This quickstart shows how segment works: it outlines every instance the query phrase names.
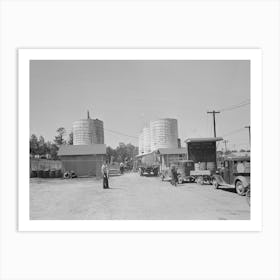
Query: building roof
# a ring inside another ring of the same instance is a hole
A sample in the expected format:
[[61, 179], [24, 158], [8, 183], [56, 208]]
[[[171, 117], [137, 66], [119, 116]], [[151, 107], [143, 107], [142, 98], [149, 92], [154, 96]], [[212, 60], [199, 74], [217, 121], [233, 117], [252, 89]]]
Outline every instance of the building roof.
[[58, 155], [59, 156], [82, 155], [91, 155], [102, 154], [106, 154], [106, 145], [102, 144], [93, 144], [91, 145], [63, 145], [59, 148]]
[[156, 153], [168, 155], [169, 154], [186, 154], [187, 152], [187, 148], [160, 148], [156, 150]]
[[223, 140], [223, 138], [221, 137], [211, 137], [209, 138], [189, 138], [185, 140], [186, 143], [201, 142], [215, 142]]
[[223, 158], [226, 160], [235, 161], [248, 161], [250, 160], [250, 156], [227, 156]]
[[143, 156], [149, 155], [155, 153], [153, 152], [147, 152], [149, 153], [144, 153], [136, 155], [136, 158], [139, 158]]

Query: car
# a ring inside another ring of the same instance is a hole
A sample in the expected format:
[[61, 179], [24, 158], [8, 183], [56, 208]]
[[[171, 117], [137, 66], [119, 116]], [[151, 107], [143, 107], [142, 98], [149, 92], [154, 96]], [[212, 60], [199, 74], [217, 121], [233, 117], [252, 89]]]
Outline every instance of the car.
[[193, 169], [194, 171], [194, 162], [191, 160], [176, 160], [171, 162], [170, 167], [166, 169], [161, 172], [161, 179], [164, 181], [170, 181], [172, 178], [171, 170], [171, 166], [174, 166], [177, 172], [178, 176], [178, 183], [181, 184], [185, 183], [194, 182], [195, 181], [195, 177], [190, 175], [190, 173]]
[[231, 187], [235, 188], [237, 194], [241, 195], [241, 196], [245, 195], [250, 185], [250, 157], [227, 157], [221, 160], [221, 168], [218, 169], [217, 173], [212, 176], [212, 184], [216, 190], [221, 186]]

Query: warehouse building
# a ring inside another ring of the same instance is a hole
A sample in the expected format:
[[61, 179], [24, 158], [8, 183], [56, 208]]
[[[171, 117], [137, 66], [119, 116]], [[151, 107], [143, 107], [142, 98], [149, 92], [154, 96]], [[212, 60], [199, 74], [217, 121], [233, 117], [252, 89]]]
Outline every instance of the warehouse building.
[[57, 153], [60, 158], [62, 163], [62, 172], [70, 171], [74, 171], [78, 177], [93, 177], [91, 176], [101, 177], [101, 167], [103, 162], [106, 158], [106, 146], [103, 144], [95, 144], [91, 145], [62, 145]]

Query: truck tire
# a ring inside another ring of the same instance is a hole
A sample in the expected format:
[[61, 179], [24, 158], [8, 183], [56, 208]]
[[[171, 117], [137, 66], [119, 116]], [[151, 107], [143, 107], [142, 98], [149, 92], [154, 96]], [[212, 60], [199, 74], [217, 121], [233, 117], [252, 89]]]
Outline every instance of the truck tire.
[[236, 181], [235, 185], [236, 193], [239, 195], [244, 196], [246, 192], [246, 190], [243, 184], [239, 179], [238, 181]]
[[212, 184], [214, 188], [214, 189], [218, 189], [219, 187], [219, 185], [216, 179], [214, 177], [212, 180]]

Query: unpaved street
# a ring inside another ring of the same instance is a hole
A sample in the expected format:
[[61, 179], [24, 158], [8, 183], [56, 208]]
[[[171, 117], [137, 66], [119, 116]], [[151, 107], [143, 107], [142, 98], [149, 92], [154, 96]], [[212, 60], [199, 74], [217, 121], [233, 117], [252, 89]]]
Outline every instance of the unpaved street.
[[250, 219], [250, 209], [246, 202], [246, 198], [240, 196], [228, 189], [214, 190], [212, 186], [204, 185], [199, 185], [192, 183], [180, 185], [176, 187], [167, 182], [162, 182], [159, 177], [141, 177], [136, 173], [130, 173], [122, 176], [110, 178], [110, 190], [103, 190], [101, 180], [97, 180], [93, 178], [82, 178], [69, 180], [55, 179], [41, 179], [37, 178], [31, 179], [30, 188], [30, 219], [59, 219], [128, 219], [132, 220], [143, 219], [178, 219], [221, 220], [239, 220]]

